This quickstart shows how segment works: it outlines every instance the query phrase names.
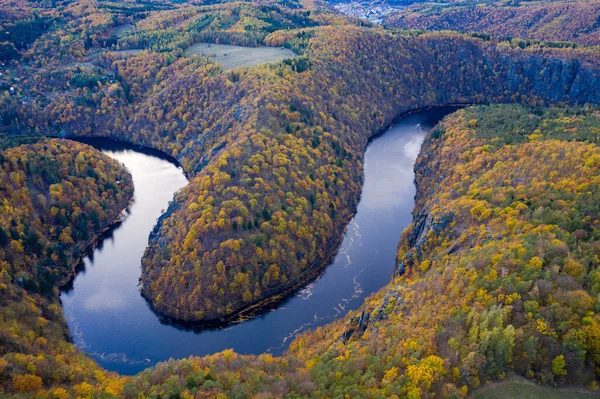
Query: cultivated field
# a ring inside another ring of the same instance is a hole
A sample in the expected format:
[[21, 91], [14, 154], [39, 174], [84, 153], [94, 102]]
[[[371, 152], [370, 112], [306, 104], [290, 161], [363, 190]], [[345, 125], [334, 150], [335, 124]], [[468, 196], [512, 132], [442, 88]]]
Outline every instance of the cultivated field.
[[210, 57], [220, 64], [224, 70], [255, 65], [278, 62], [285, 59], [294, 57], [294, 53], [289, 50], [275, 47], [244, 47], [227, 45], [204, 43], [198, 43], [193, 45], [186, 50], [186, 55], [198, 54]]

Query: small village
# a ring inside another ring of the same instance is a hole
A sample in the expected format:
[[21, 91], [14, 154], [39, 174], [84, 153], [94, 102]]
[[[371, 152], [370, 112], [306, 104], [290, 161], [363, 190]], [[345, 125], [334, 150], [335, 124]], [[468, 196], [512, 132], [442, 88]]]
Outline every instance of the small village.
[[381, 24], [385, 16], [399, 9], [401, 7], [395, 7], [385, 4], [376, 4], [365, 2], [360, 2], [352, 1], [354, 2], [336, 4], [333, 6], [336, 11], [348, 16], [367, 20], [372, 23]]

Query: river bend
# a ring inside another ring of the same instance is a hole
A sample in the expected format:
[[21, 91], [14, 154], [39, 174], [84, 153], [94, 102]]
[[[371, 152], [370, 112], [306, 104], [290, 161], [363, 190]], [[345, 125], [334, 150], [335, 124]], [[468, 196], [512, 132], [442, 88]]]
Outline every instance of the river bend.
[[397, 246], [401, 232], [411, 222], [415, 191], [413, 167], [426, 132], [453, 109], [440, 108], [416, 113], [401, 119], [387, 131], [370, 142], [365, 153], [363, 190], [356, 214], [349, 224], [339, 251], [333, 262], [319, 278], [282, 302], [278, 307], [254, 319], [219, 329], [196, 330], [162, 322], [140, 295], [138, 285], [142, 256], [147, 245], [149, 234], [176, 191], [188, 184], [182, 169], [168, 159], [132, 146], [104, 140], [96, 140], [88, 142], [124, 164], [132, 174], [135, 188], [134, 200], [121, 224], [107, 233], [100, 245], [84, 261], [83, 268], [61, 294], [64, 311], [75, 345], [90, 355], [104, 367], [125, 374], [133, 374], [160, 361], [196, 355], [200, 356], [231, 348], [242, 354], [257, 354], [265, 352], [278, 355], [285, 351], [296, 334], [331, 321], [360, 306], [365, 297], [376, 291], [389, 281], [394, 268]]

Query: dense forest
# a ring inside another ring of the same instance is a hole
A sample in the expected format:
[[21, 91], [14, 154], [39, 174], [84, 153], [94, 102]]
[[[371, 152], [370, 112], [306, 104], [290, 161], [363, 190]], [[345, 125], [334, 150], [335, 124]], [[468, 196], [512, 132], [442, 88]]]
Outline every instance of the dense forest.
[[43, 140], [35, 143], [6, 148], [0, 155], [0, 200], [3, 204], [0, 220], [0, 241], [3, 269], [13, 280], [26, 289], [49, 295], [55, 285], [63, 283], [72, 271], [74, 262], [78, 260], [98, 234], [116, 219], [121, 210], [125, 208], [132, 196], [132, 183], [129, 175], [119, 163], [99, 154], [89, 146], [62, 140]]
[[568, 42], [585, 45], [596, 46], [600, 44], [600, 28], [597, 17], [600, 13], [600, 3], [596, 0], [584, 0], [582, 1], [514, 2], [472, 2], [428, 3], [417, 3], [407, 8], [393, 13], [386, 17], [384, 23], [389, 26], [404, 29], [435, 30], [452, 30], [464, 32], [477, 32], [504, 37], [547, 41], [547, 45], [557, 45], [551, 42]]
[[[461, 398], [482, 384], [513, 372], [546, 384], [595, 386], [598, 345], [596, 274], [598, 251], [598, 112], [584, 104], [600, 104], [600, 74], [597, 49], [447, 32], [393, 31], [333, 15], [318, 3], [289, 1], [241, 2], [210, 4], [89, 0], [15, 3], [1, 0], [0, 22], [7, 35], [1, 39], [0, 111], [7, 144], [28, 135], [31, 144], [5, 146], [1, 153], [5, 210], [0, 214], [2, 266], [2, 332], [0, 338], [0, 393], [61, 397], [212, 397], [219, 394], [235, 396], [421, 397], [433, 393]], [[498, 103], [526, 105], [469, 108], [448, 118], [430, 134], [417, 165], [418, 198], [414, 223], [402, 237], [397, 275], [391, 284], [366, 302], [362, 311], [297, 339], [283, 358], [243, 356], [227, 351], [209, 357], [167, 362], [129, 379], [105, 372], [71, 346], [55, 290], [69, 276], [82, 253], [127, 205], [132, 193], [130, 176], [116, 163], [81, 144], [41, 137], [105, 136], [162, 150], [180, 161], [191, 183], [178, 193], [154, 232], [142, 261], [142, 292], [157, 312], [179, 319], [204, 322], [237, 317], [297, 288], [320, 273], [335, 253], [360, 196], [363, 153], [368, 140], [402, 112], [435, 105]], [[279, 63], [225, 71], [210, 58], [186, 54], [185, 48], [202, 41], [250, 46], [264, 45], [290, 48], [297, 56]]]
[[[43, 384], [71, 383], [74, 379], [84, 379], [94, 367], [92, 361], [79, 354], [74, 354], [72, 345], [65, 340], [67, 334], [61, 307], [57, 299], [57, 288], [68, 282], [82, 256], [96, 241], [99, 235], [119, 219], [122, 210], [128, 206], [133, 194], [133, 187], [130, 175], [120, 164], [89, 146], [71, 141], [54, 139], [43, 139], [27, 144], [21, 144], [22, 139], [8, 139], [4, 137], [0, 142], [4, 148], [0, 153], [0, 307], [0, 378], [4, 384], [10, 382], [12, 391], [32, 391], [41, 388]], [[82, 368], [78, 369], [72, 360], [80, 358]]]

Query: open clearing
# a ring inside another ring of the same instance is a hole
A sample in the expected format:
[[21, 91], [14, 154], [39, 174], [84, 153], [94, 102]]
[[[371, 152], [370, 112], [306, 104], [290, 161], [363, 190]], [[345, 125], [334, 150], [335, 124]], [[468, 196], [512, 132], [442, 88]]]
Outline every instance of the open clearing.
[[196, 54], [210, 57], [221, 65], [224, 70], [255, 65], [278, 62], [284, 59], [293, 58], [294, 54], [291, 50], [274, 47], [246, 47], [205, 43], [196, 43], [188, 48], [185, 53], [189, 56]]
[[135, 26], [129, 23], [127, 24], [121, 25], [116, 27], [112, 29], [109, 35], [110, 36], [118, 37], [131, 33], [135, 31]]
[[77, 68], [77, 67], [81, 69], [90, 69], [96, 67], [93, 63], [86, 61], [82, 62], [72, 62], [64, 65], [60, 68], [66, 69]]
[[573, 399], [585, 399], [600, 398], [600, 392], [579, 388], [567, 388], [557, 389], [538, 385], [520, 377], [513, 377], [501, 382], [491, 383], [474, 392], [470, 397], [472, 399], [503, 399], [507, 398], [530, 399], [562, 399], [566, 398]]

